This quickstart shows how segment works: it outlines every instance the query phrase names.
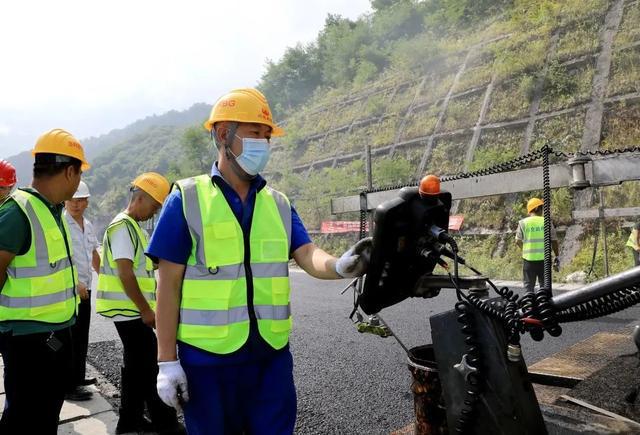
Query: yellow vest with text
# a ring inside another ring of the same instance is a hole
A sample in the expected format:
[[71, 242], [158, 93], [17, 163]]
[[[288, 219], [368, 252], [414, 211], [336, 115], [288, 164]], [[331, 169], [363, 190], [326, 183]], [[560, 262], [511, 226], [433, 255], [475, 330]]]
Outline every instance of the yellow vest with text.
[[522, 248], [522, 258], [528, 261], [540, 261], [544, 260], [544, 217], [540, 216], [529, 216], [521, 221], [523, 233]]
[[117, 265], [112, 255], [110, 237], [114, 230], [123, 227], [128, 230], [134, 250], [135, 255], [133, 263], [133, 269], [140, 290], [152, 309], [155, 309], [155, 297], [156, 283], [154, 275], [153, 262], [143, 254], [148, 244], [147, 238], [137, 222], [125, 213], [123, 212], [117, 215], [108, 226], [104, 234], [101, 258], [100, 272], [98, 278], [96, 298], [96, 312], [106, 317], [112, 317], [118, 315], [130, 317], [136, 317], [140, 315], [139, 309], [127, 295], [124, 290], [123, 284], [118, 275]]
[[192, 248], [183, 279], [177, 340], [216, 354], [228, 354], [242, 347], [247, 340], [250, 330], [250, 315], [255, 315], [259, 332], [263, 339], [275, 349], [281, 349], [287, 344], [292, 325], [290, 302], [290, 289], [288, 265], [291, 239], [291, 206], [285, 195], [268, 187], [257, 191], [248, 243], [246, 243], [242, 229], [221, 191], [206, 174], [176, 182], [181, 193], [184, 213], [192, 239]]
[[77, 280], [77, 273], [72, 265], [72, 247], [70, 235], [65, 219], [62, 219], [64, 235], [48, 207], [41, 199], [29, 192], [18, 189], [10, 197], [20, 208], [29, 221], [31, 232], [31, 246], [25, 254], [15, 256], [8, 266], [6, 280], [0, 292], [0, 321], [18, 321], [23, 320], [54, 324], [65, 323], [74, 318], [79, 300], [76, 296], [75, 287]]

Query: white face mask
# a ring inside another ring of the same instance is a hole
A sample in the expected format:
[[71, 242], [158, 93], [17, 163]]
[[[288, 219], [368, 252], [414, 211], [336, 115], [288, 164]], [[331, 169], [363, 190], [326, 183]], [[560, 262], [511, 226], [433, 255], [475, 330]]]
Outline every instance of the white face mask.
[[242, 138], [236, 135], [236, 137], [242, 141], [243, 147], [242, 153], [238, 156], [234, 156], [239, 166], [249, 175], [254, 176], [263, 171], [269, 159], [270, 153], [269, 141], [267, 139], [247, 138]]

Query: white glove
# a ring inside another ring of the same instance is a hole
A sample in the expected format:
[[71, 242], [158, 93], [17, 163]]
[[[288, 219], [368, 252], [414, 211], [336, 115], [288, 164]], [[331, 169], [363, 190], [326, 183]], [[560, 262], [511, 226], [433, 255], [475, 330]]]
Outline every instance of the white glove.
[[185, 373], [180, 364], [179, 360], [174, 361], [158, 362], [159, 372], [157, 378], [157, 391], [160, 398], [165, 404], [174, 408], [179, 411], [181, 410], [181, 403], [189, 401], [187, 378]]
[[359, 241], [343, 254], [336, 262], [335, 268], [337, 274], [345, 278], [356, 277], [363, 276], [366, 272], [370, 259], [372, 247], [372, 239], [370, 236]]

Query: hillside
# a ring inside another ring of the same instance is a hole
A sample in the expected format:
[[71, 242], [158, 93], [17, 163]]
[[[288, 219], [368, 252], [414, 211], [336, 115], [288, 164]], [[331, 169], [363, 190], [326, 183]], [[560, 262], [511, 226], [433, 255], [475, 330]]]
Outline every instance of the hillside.
[[[294, 198], [297, 207], [309, 227], [317, 229], [322, 220], [330, 219], [329, 199], [357, 192], [366, 187], [364, 145], [371, 145], [374, 187], [413, 181], [426, 172], [442, 175], [486, 168], [549, 144], [560, 151], [616, 149], [640, 144], [640, 76], [640, 7], [638, 1], [579, 1], [514, 2], [512, 9], [476, 24], [469, 33], [452, 32], [454, 37], [438, 39], [434, 55], [433, 35], [424, 32], [402, 42], [390, 66], [373, 80], [330, 89], [318, 88], [310, 101], [287, 113], [286, 126], [289, 134], [275, 147], [269, 174], [276, 184]], [[465, 238], [467, 250], [485, 257], [484, 270], [506, 277], [518, 277], [519, 266], [511, 232], [523, 214], [527, 194], [458, 201], [453, 210], [464, 215], [467, 234], [485, 234]], [[573, 234], [562, 253], [563, 274], [590, 267], [593, 238], [592, 223], [573, 222], [574, 194], [566, 188], [553, 192], [553, 216], [555, 223]], [[623, 221], [609, 222], [610, 245], [616, 248], [609, 260], [614, 271], [628, 267], [631, 261], [623, 247], [628, 232]], [[618, 187], [604, 189], [607, 207], [636, 206], [637, 182]], [[601, 267], [601, 254], [596, 259], [596, 268]], [[357, 215], [338, 217], [357, 219]]]
[[[365, 149], [371, 147], [374, 187], [413, 182], [426, 172], [442, 175], [484, 169], [547, 145], [564, 152], [610, 150], [640, 144], [640, 3], [636, 0], [444, 0], [440, 2], [409, 0], [373, 0], [373, 13], [353, 21], [330, 15], [314, 43], [294, 46], [277, 62], [269, 62], [259, 86], [265, 92], [288, 135], [273, 144], [272, 157], [265, 175], [276, 187], [288, 193], [309, 229], [319, 229], [321, 221], [332, 219], [329, 206], [331, 198], [359, 192], [366, 186]], [[171, 180], [204, 171], [213, 161], [212, 146], [200, 124], [210, 106], [196, 105], [176, 123], [162, 125], [161, 117], [149, 118], [132, 130], [86, 141], [95, 167], [85, 176], [95, 193], [91, 211], [102, 226], [125, 203], [126, 183], [143, 170], [167, 171]], [[516, 278], [521, 274], [513, 233], [528, 194], [455, 201], [454, 212], [465, 216], [461, 245], [491, 277]], [[553, 191], [552, 214], [561, 236], [562, 275], [590, 268], [594, 243], [598, 238], [596, 222], [572, 220], [572, 210], [578, 209], [578, 195], [566, 188]], [[629, 220], [608, 221], [611, 271], [626, 269], [631, 262], [623, 247]], [[639, 183], [603, 189], [607, 207], [635, 207]], [[338, 252], [356, 236], [322, 236], [316, 240], [328, 249]], [[593, 274], [601, 274], [603, 258], [599, 248]], [[337, 218], [358, 220], [358, 213]]]
[[[101, 155], [106, 156], [112, 146], [129, 141], [135, 136], [150, 132], [156, 127], [166, 126], [179, 129], [201, 121], [206, 118], [210, 109], [209, 105], [202, 103], [196, 103], [186, 110], [178, 111], [173, 110], [160, 115], [153, 115], [134, 122], [123, 128], [112, 130], [108, 133], [95, 137], [79, 138], [84, 147], [88, 159], [95, 166], [94, 160]], [[26, 183], [30, 180], [33, 160], [30, 152], [25, 151], [7, 159], [16, 167], [20, 183]]]

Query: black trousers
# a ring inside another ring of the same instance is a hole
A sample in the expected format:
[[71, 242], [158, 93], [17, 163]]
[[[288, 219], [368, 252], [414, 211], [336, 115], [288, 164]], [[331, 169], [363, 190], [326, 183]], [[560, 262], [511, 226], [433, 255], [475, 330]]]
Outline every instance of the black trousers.
[[632, 248], [630, 248], [632, 255], [634, 266], [636, 266], [640, 265], [640, 252], [639, 252]]
[[120, 419], [127, 422], [138, 422], [143, 419], [145, 404], [152, 422], [155, 426], [160, 427], [165, 424], [171, 424], [177, 421], [176, 413], [174, 409], [164, 404], [157, 394], [156, 383], [158, 371], [157, 358], [157, 340], [153, 329], [145, 325], [140, 318], [135, 320], [114, 322], [124, 348], [124, 365], [121, 372], [121, 396]]
[[73, 348], [73, 365], [70, 390], [82, 384], [86, 375], [86, 360], [88, 348], [89, 332], [91, 313], [91, 290], [88, 291], [89, 297], [85, 300], [81, 300], [78, 309], [76, 323], [72, 328]]
[[544, 261], [529, 261], [523, 259], [523, 283], [524, 287], [527, 292], [533, 292], [536, 284], [536, 278], [540, 287], [544, 284]]
[[18, 336], [14, 336], [10, 333], [0, 334], [0, 349], [4, 362], [4, 381], [6, 396], [6, 402], [4, 412], [0, 421], [0, 434], [6, 435], [21, 434], [57, 434], [59, 414], [64, 401], [65, 390], [71, 374], [72, 350], [71, 328], [66, 328], [59, 331]]

